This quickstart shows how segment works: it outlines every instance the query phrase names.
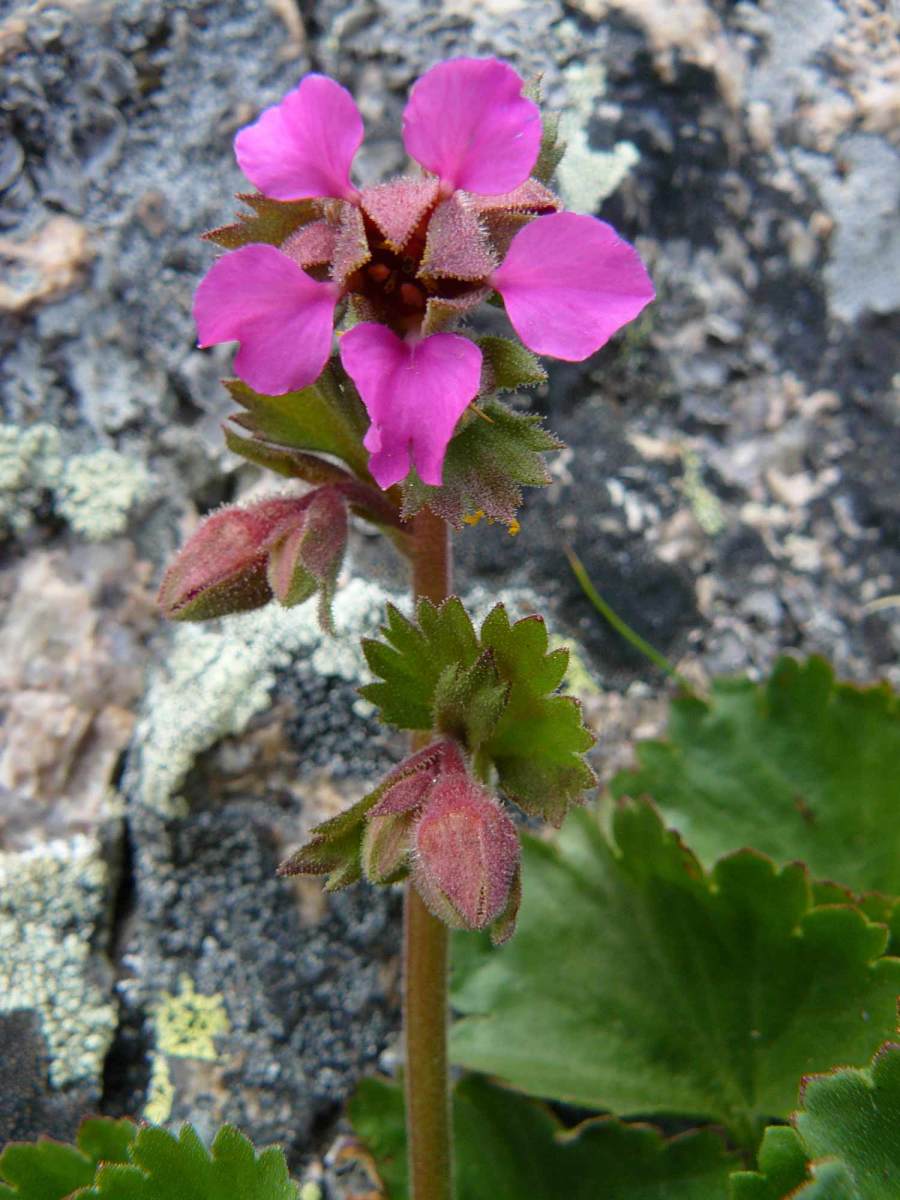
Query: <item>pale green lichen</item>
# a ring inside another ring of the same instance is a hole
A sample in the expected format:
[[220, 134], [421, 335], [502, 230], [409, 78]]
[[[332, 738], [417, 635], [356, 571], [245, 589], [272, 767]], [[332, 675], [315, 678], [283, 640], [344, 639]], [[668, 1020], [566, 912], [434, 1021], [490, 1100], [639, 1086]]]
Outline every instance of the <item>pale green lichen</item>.
[[130, 510], [148, 495], [151, 477], [140, 461], [108, 448], [64, 458], [58, 429], [44, 422], [27, 427], [8, 424], [0, 424], [0, 529], [17, 536], [24, 534], [34, 522], [34, 514], [48, 494], [55, 510], [78, 534], [92, 541], [102, 541], [125, 531]]
[[393, 598], [376, 585], [356, 578], [338, 591], [334, 606], [334, 620], [340, 636], [334, 640], [320, 631], [313, 604], [285, 610], [275, 604], [210, 625], [178, 625], [168, 659], [151, 680], [144, 714], [136, 733], [142, 751], [135, 791], [141, 803], [157, 812], [170, 816], [184, 810], [178, 792], [197, 756], [223, 738], [241, 732], [253, 716], [266, 710], [277, 671], [289, 665], [293, 658], [306, 650], [315, 673], [359, 681], [366, 670], [358, 638], [375, 633], [384, 616], [385, 602]]
[[572, 63], [564, 73], [569, 102], [560, 119], [559, 134], [566, 143], [566, 152], [556, 171], [562, 196], [568, 208], [589, 213], [595, 211], [605, 198], [614, 193], [640, 158], [638, 148], [629, 141], [618, 142], [609, 150], [598, 150], [589, 145], [588, 124], [593, 115], [597, 98], [605, 93], [606, 77], [604, 68], [600, 62]]
[[169, 1057], [183, 1057], [214, 1061], [219, 1057], [213, 1038], [229, 1033], [230, 1027], [223, 1000], [218, 994], [209, 996], [196, 992], [189, 976], [181, 975], [178, 994], [164, 993], [154, 1007], [153, 1016], [157, 1049]]
[[24, 533], [32, 525], [34, 512], [41, 502], [45, 492], [54, 490], [59, 481], [62, 464], [58, 431], [50, 424], [39, 423], [23, 428], [13, 424], [0, 424], [0, 528], [17, 535]]
[[151, 1069], [146, 1101], [143, 1112], [144, 1119], [155, 1124], [162, 1124], [167, 1121], [171, 1113], [175, 1097], [175, 1089], [171, 1077], [167, 1059], [161, 1055], [153, 1055], [151, 1063]]
[[108, 872], [93, 841], [81, 836], [65, 841], [55, 841], [29, 851], [0, 853], [0, 1011], [23, 1009], [38, 1011], [48, 1049], [50, 1082], [56, 1087], [78, 1082], [99, 1085], [103, 1064], [117, 1027], [117, 1010], [98, 981], [98, 964], [90, 945], [108, 902]]
[[191, 1058], [215, 1063], [220, 1057], [214, 1039], [231, 1031], [222, 996], [216, 995], [207, 996], [196, 992], [190, 976], [182, 975], [177, 993], [163, 993], [153, 1008], [152, 1015], [156, 1046], [151, 1065], [151, 1075], [144, 1112], [145, 1118], [156, 1123], [164, 1123], [170, 1116], [175, 1096], [175, 1088], [170, 1075], [168, 1058]]
[[684, 472], [680, 485], [682, 491], [698, 524], [710, 536], [715, 536], [724, 530], [726, 522], [722, 507], [717, 497], [703, 482], [702, 463], [697, 453], [686, 447], [681, 449]]
[[64, 465], [55, 497], [55, 509], [77, 533], [92, 541], [103, 541], [118, 535], [126, 529], [130, 510], [147, 496], [150, 486], [150, 476], [141, 461], [105, 447], [91, 453], [71, 456]]

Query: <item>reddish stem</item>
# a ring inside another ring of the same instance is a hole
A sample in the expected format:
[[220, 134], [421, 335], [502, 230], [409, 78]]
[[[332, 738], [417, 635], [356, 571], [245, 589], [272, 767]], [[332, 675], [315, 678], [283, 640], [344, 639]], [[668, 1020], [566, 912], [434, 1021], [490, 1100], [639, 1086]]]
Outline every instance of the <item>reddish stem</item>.
[[[405, 905], [404, 1005], [406, 1117], [410, 1200], [452, 1200], [452, 1138], [449, 1081], [447, 1060], [448, 991], [448, 936], [446, 927], [429, 912], [411, 883], [407, 885]], [[451, 586], [451, 554], [449, 530], [445, 522], [426, 509], [414, 518], [412, 536], [413, 587], [416, 598], [425, 597], [438, 604], [448, 596]], [[428, 743], [431, 734], [414, 738], [414, 748]]]

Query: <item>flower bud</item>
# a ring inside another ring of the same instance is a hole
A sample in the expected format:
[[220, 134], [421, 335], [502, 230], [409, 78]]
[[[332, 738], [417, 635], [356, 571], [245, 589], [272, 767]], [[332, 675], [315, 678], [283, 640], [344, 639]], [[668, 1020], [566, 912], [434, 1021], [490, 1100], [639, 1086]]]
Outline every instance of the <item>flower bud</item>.
[[362, 849], [362, 868], [367, 879], [373, 884], [387, 884], [399, 880], [405, 873], [411, 848], [412, 832], [416, 817], [414, 812], [370, 814], [367, 820]]
[[268, 583], [278, 602], [287, 608], [296, 605], [320, 591], [320, 618], [326, 629], [330, 623], [330, 606], [336, 579], [345, 551], [347, 536], [347, 509], [341, 494], [333, 487], [322, 487], [305, 497], [306, 503], [300, 522], [292, 526], [279, 538], [270, 539], [268, 566]]
[[393, 882], [405, 875], [411, 849], [414, 825], [435, 783], [448, 771], [457, 774], [465, 771], [465, 764], [458, 746], [449, 738], [434, 743], [410, 756], [390, 773], [379, 788], [380, 799], [367, 813], [367, 827], [363, 842], [362, 859], [364, 873], [371, 883], [381, 884]]
[[306, 498], [278, 498], [263, 501], [247, 508], [231, 507], [219, 510], [202, 522], [168, 568], [159, 591], [158, 602], [165, 616], [177, 620], [203, 620], [260, 607], [273, 597], [266, 570], [268, 550], [273, 534], [283, 528], [288, 529], [301, 518]]
[[509, 914], [518, 870], [520, 853], [517, 828], [494, 797], [463, 773], [443, 776], [431, 789], [422, 815], [415, 828], [413, 878], [424, 902], [438, 918], [453, 928], [483, 929]]

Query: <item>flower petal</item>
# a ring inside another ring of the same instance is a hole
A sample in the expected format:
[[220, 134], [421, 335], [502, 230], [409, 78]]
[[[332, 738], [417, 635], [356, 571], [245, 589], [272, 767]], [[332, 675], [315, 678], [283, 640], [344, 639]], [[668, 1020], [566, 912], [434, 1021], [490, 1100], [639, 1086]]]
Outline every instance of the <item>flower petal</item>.
[[225, 255], [215, 263], [197, 288], [194, 300], [194, 314], [201, 347], [234, 340], [242, 343], [234, 363], [235, 372], [254, 389], [272, 396], [305, 387], [317, 379], [330, 355], [334, 311], [339, 291], [334, 284], [316, 282], [286, 255], [272, 245], [254, 244]]
[[540, 112], [536, 104], [522, 96], [523, 80], [511, 67], [494, 59], [459, 58], [437, 64], [415, 83], [402, 119], [404, 143], [409, 155], [452, 187], [482, 194], [498, 194], [512, 191], [528, 178], [537, 159], [541, 138]]
[[255, 122], [239, 131], [234, 142], [235, 154], [241, 170], [262, 193], [277, 200], [296, 200], [313, 197], [354, 198], [357, 194], [348, 177], [352, 160], [363, 139], [363, 121], [350, 93], [334, 81], [320, 74], [310, 74], [277, 105], [267, 108]]
[[401, 339], [386, 327], [371, 322], [354, 326], [341, 338], [339, 347], [342, 363], [356, 385], [372, 422], [363, 444], [371, 453], [369, 468], [380, 487], [386, 489], [405, 478], [413, 463], [425, 484], [441, 486], [444, 455], [459, 417], [477, 393], [480, 380], [481, 352], [470, 340], [454, 334], [437, 333], [413, 345]]
[[655, 296], [651, 281], [636, 251], [609, 225], [593, 217], [569, 213], [558, 213], [536, 218], [515, 235], [501, 267], [491, 276], [491, 283], [502, 296], [512, 325], [526, 346], [533, 351], [569, 361], [582, 361], [597, 350], [620, 328], [635, 317]]

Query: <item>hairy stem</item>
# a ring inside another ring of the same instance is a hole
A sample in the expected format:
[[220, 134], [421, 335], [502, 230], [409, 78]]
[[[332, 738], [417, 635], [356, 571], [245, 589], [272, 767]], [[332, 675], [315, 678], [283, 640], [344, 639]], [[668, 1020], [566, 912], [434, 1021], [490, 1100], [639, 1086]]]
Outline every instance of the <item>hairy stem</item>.
[[[408, 883], [405, 897], [404, 1007], [406, 1114], [410, 1200], [452, 1200], [452, 1144], [449, 1081], [447, 1064], [448, 980], [448, 937], [446, 927], [428, 911], [413, 886]], [[444, 521], [425, 510], [414, 519], [412, 564], [414, 594], [438, 603], [448, 596], [451, 586], [451, 555], [449, 529]], [[427, 745], [428, 735], [414, 743]]]

